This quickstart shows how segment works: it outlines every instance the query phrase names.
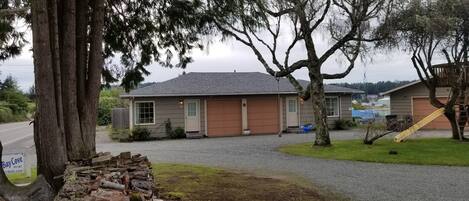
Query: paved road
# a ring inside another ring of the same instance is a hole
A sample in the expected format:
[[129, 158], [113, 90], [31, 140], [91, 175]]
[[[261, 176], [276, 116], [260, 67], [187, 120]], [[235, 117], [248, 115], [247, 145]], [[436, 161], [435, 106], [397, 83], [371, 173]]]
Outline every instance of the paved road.
[[[205, 139], [195, 140], [177, 140], [131, 143], [123, 143], [118, 146], [112, 143], [98, 145], [98, 150], [117, 153], [122, 150], [129, 150], [133, 152], [138, 152], [148, 155], [151, 161], [160, 162], [192, 163], [253, 171], [258, 172], [294, 174], [304, 177], [313, 183], [329, 190], [341, 193], [355, 200], [442, 200], [446, 201], [453, 200], [469, 200], [469, 192], [467, 188], [469, 184], [469, 168], [461, 167], [398, 165], [344, 161], [328, 160], [291, 156], [274, 151], [279, 146], [287, 144], [312, 141], [313, 135], [305, 135], [289, 134], [280, 138], [274, 135], [270, 136], [259, 136]], [[333, 132], [333, 139], [341, 139], [356, 138], [359, 134], [347, 132]]]
[[29, 122], [17, 122], [13, 123], [0, 124], [0, 140], [4, 147], [4, 152], [13, 152], [20, 151], [24, 149], [30, 149], [34, 145], [33, 136], [33, 125], [29, 125]]

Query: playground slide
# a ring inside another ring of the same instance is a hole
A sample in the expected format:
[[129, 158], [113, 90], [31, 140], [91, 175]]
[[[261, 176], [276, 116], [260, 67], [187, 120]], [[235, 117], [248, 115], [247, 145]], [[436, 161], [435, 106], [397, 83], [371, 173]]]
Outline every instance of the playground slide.
[[401, 133], [396, 136], [395, 135], [394, 141], [397, 142], [401, 142], [414, 133], [421, 128], [427, 124], [431, 122], [435, 119], [444, 114], [444, 108], [440, 108], [432, 113], [428, 116], [424, 118], [417, 123], [412, 126], [406, 130], [402, 131]]

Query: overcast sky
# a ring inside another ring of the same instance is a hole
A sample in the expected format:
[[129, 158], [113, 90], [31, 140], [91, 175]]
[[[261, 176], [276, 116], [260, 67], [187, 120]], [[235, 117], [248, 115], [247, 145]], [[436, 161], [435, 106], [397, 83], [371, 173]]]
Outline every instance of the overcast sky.
[[[203, 51], [199, 50], [193, 52], [193, 57], [195, 61], [188, 66], [185, 72], [232, 72], [235, 70], [238, 72], [266, 72], [262, 65], [258, 62], [256, 58], [248, 48], [233, 40], [221, 42], [215, 42]], [[364, 62], [357, 62], [356, 66], [346, 78], [338, 80], [328, 80], [327, 83], [336, 82], [363, 82], [366, 74], [366, 81], [373, 82], [382, 81], [409, 80], [413, 80], [417, 79], [417, 75], [411, 64], [409, 54], [396, 50], [385, 53], [376, 53], [371, 56]], [[28, 47], [23, 54], [17, 57], [0, 64], [0, 79], [4, 79], [7, 75], [11, 75], [16, 78], [21, 88], [26, 91], [33, 85], [34, 81], [32, 54]], [[183, 69], [168, 69], [155, 64], [147, 67], [152, 74], [145, 78], [145, 82], [159, 82], [174, 78], [182, 73]], [[335, 58], [331, 58], [323, 67], [323, 71], [328, 72], [342, 72], [347, 66], [345, 61]], [[325, 50], [330, 44], [319, 37], [315, 37], [318, 48], [318, 51]], [[304, 49], [300, 46], [293, 51], [292, 58], [302, 58]], [[300, 70], [294, 73], [294, 76], [301, 79], [308, 79], [306, 70]], [[286, 41], [283, 45], [288, 45]]]

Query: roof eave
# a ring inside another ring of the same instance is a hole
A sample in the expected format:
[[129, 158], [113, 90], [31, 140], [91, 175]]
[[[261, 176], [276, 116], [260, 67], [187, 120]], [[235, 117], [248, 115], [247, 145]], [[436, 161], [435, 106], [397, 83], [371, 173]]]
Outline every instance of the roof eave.
[[[279, 94], [283, 95], [294, 94], [299, 94], [296, 92], [279, 92], [281, 93], [276, 92], [264, 93], [259, 93], [254, 92], [250, 93], [236, 93], [216, 94], [151, 94], [147, 95], [141, 94], [140, 95], [136, 94], [128, 94], [120, 95], [120, 98], [134, 98], [141, 97], [139, 98], [150, 97], [183, 97], [204, 96], [226, 96], [247, 95], [274, 95]], [[365, 93], [362, 91], [329, 91], [324, 93], [328, 94], [332, 93], [353, 94], [358, 94]]]
[[388, 95], [396, 91], [412, 86], [421, 82], [420, 80], [416, 80], [416, 81], [403, 85], [387, 91], [381, 93], [378, 95], [385, 96], [383, 95]]

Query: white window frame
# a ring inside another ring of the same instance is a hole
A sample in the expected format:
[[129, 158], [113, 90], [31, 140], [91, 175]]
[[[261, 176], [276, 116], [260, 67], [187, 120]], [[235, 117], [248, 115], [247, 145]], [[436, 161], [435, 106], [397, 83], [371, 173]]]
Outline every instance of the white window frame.
[[[327, 99], [329, 98], [330, 99], [334, 98], [337, 99], [337, 114], [331, 116], [327, 115], [327, 117], [340, 117], [341, 109], [341, 104], [340, 100], [341, 102], [340, 96], [327, 96], [324, 98]], [[326, 109], [328, 108], [327, 101], [325, 100], [326, 104]], [[329, 112], [327, 111], [326, 111], [327, 113]]]
[[[134, 101], [134, 113], [133, 111], [134, 119], [134, 124], [137, 125], [155, 125], [156, 123], [156, 102], [154, 101]], [[137, 106], [138, 103], [151, 103], [149, 102], [153, 103], [153, 122], [151, 123], [137, 123], [138, 119], [137, 115], [136, 114], [138, 109]]]

